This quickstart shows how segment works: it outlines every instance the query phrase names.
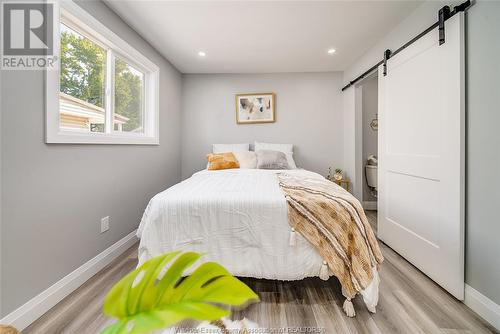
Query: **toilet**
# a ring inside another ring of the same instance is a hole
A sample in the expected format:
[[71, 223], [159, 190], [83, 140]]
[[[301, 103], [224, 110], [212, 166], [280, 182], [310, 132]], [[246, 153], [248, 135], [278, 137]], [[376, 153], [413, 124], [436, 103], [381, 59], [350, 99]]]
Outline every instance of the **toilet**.
[[374, 193], [374, 196], [376, 193], [378, 184], [377, 183], [378, 175], [377, 170], [378, 172], [378, 164], [377, 157], [372, 155], [367, 159], [367, 163], [365, 167], [365, 171], [367, 184]]
[[366, 164], [365, 169], [367, 184], [370, 188], [373, 188], [376, 192], [377, 188], [377, 165], [367, 165]]

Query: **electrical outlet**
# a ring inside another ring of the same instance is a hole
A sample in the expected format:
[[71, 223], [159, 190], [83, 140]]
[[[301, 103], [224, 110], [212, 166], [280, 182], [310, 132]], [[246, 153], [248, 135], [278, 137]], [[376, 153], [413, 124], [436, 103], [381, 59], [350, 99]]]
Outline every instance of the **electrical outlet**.
[[108, 216], [101, 218], [101, 233], [103, 233], [109, 230], [109, 216]]

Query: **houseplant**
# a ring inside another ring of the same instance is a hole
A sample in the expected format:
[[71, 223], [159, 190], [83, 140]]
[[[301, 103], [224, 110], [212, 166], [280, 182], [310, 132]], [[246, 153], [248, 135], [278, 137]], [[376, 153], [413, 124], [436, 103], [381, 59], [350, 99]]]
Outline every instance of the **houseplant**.
[[213, 262], [206, 262], [197, 267], [190, 276], [182, 278], [184, 271], [198, 261], [203, 254], [193, 252], [172, 252], [153, 258], [121, 279], [109, 292], [105, 298], [103, 309], [105, 314], [119, 320], [105, 329], [100, 334], [142, 334], [170, 327], [181, 321], [188, 319], [214, 321], [230, 315], [231, 311], [221, 305], [232, 306], [238, 306], [253, 301], [258, 301], [258, 297], [250, 288], [233, 276], [222, 266]]
[[338, 168], [336, 169], [335, 170], [334, 179], [338, 181], [342, 180], [343, 176], [342, 171], [343, 170]]

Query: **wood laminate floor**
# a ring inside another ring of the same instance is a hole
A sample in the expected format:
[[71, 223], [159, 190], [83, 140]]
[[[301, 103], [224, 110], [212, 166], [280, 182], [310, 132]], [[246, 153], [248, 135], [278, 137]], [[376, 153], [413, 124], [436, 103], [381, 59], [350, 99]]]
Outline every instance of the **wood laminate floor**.
[[[334, 277], [325, 282], [317, 278], [291, 282], [250, 279], [242, 279], [260, 295], [261, 301], [233, 314], [234, 319], [247, 318], [257, 323], [262, 327], [275, 329], [290, 328], [292, 334], [301, 328], [312, 327], [323, 333], [376, 333], [387, 334], [391, 333], [460, 334], [489, 334], [497, 332], [463, 304], [455, 299], [396, 253], [382, 243], [385, 260], [380, 269], [381, 282], [379, 303], [376, 314], [371, 314], [366, 309], [360, 296], [354, 302], [357, 314], [355, 318], [347, 318], [342, 310], [343, 298], [340, 291], [340, 285]], [[101, 309], [103, 298], [114, 283], [137, 266], [137, 244], [87, 282], [22, 332], [26, 334], [38, 333], [62, 333], [95, 334], [113, 321], [102, 314]], [[368, 211], [367, 215], [372, 225], [376, 226], [376, 212]]]

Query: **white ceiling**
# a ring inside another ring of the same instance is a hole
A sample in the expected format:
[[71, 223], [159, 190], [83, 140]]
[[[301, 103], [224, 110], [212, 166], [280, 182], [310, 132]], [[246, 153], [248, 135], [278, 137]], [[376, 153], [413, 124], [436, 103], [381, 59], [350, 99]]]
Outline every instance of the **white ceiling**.
[[[331, 71], [343, 70], [364, 53], [417, 7], [422, 1], [216, 1], [139, 1], [107, 0], [106, 3], [183, 73], [253, 73]], [[338, 51], [333, 56], [326, 53], [329, 48], [334, 48]], [[198, 57], [198, 51], [206, 51], [206, 57]]]

